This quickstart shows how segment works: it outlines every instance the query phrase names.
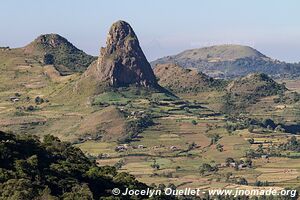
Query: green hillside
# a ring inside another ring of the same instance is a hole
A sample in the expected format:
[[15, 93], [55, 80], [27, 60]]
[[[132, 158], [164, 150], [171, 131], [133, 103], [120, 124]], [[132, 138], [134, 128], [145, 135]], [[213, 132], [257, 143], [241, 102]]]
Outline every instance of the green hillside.
[[287, 90], [285, 86], [277, 83], [275, 81], [265, 74], [256, 73], [254, 74], [250, 74], [244, 77], [234, 80], [228, 84], [227, 89], [227, 94], [223, 97], [224, 103], [224, 108], [223, 108], [225, 112], [237, 112], [237, 113], [242, 111], [250, 105], [256, 103], [260, 99], [264, 97], [272, 96], [282, 94]]
[[53, 64], [60, 73], [64, 75], [69, 74], [76, 72], [82, 72], [89, 66], [91, 62], [95, 60], [96, 58], [87, 54], [81, 50], [78, 49], [66, 39], [61, 36], [57, 34], [46, 34], [38, 37], [32, 42], [23, 48], [25, 53], [35, 57], [39, 60], [44, 64]]

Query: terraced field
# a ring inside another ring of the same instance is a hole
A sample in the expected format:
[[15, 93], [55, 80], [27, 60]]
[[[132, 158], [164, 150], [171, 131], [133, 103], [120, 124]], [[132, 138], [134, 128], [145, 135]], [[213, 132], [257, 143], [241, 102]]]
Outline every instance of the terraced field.
[[[48, 134], [54, 135], [65, 141], [73, 142], [75, 146], [80, 147], [86, 155], [97, 160], [98, 165], [115, 165], [119, 171], [125, 171], [134, 175], [140, 180], [148, 184], [174, 184], [178, 187], [217, 188], [229, 188], [256, 187], [256, 183], [260, 181], [264, 183], [268, 180], [268, 187], [291, 187], [300, 186], [300, 171], [299, 152], [290, 150], [282, 150], [282, 146], [290, 141], [293, 135], [284, 131], [280, 132], [257, 127], [251, 131], [245, 127], [230, 130], [229, 126], [236, 126], [244, 115], [236, 116], [236, 121], [231, 122], [229, 116], [219, 113], [222, 102], [223, 91], [183, 94], [179, 94], [177, 98], [157, 91], [143, 90], [135, 88], [123, 88], [105, 92], [92, 97], [88, 87], [81, 93], [75, 93], [76, 82], [80, 77], [80, 73], [62, 77], [52, 65], [42, 66], [39, 61], [34, 59], [26, 60], [20, 52], [16, 51], [9, 57], [1, 58], [0, 71], [0, 92], [0, 130], [35, 134], [41, 136]], [[279, 96], [270, 96], [262, 99], [248, 108], [249, 117], [260, 119], [272, 118], [276, 121], [283, 121], [288, 124], [299, 124], [299, 103], [273, 102]], [[226, 165], [226, 158], [234, 159], [236, 163], [241, 163], [247, 160], [247, 155], [250, 150], [256, 152], [260, 149], [267, 154], [281, 152], [280, 156], [271, 156], [263, 159], [260, 155], [251, 159], [252, 166], [240, 168]], [[219, 169], [202, 174], [201, 169], [204, 164], [208, 164]], [[139, 127], [140, 119], [146, 116], [152, 120], [153, 124]], [[298, 82], [286, 81], [290, 93], [297, 89]], [[134, 136], [128, 143], [120, 142], [120, 138], [130, 134]], [[240, 178], [246, 179], [248, 186], [241, 185]], [[298, 141], [299, 136], [295, 135]]]

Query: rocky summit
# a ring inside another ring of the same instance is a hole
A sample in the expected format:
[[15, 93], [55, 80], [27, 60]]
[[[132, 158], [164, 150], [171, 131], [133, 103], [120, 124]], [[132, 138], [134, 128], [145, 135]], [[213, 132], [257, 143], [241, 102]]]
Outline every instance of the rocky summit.
[[106, 47], [101, 49], [100, 55], [97, 61], [92, 64], [85, 73], [83, 78], [91, 77], [96, 80], [97, 83], [103, 85], [103, 84], [115, 87], [120, 87], [132, 85], [148, 87], [158, 87], [156, 79], [151, 67], [144, 54], [139, 44], [138, 39], [131, 26], [127, 22], [121, 21], [116, 21], [111, 27], [108, 34], [106, 43]]

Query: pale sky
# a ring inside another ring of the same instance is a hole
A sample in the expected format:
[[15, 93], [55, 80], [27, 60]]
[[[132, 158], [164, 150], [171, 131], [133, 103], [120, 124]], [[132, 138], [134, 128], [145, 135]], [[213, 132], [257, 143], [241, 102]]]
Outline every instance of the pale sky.
[[294, 0], [188, 0], [80, 0], [2, 0], [0, 6], [0, 46], [20, 47], [25, 45], [41, 34], [50, 33], [58, 33], [67, 39], [80, 49], [92, 55], [98, 55], [100, 47], [105, 45], [105, 40], [109, 27], [113, 22], [121, 19], [129, 22], [135, 31], [142, 47], [149, 61], [165, 56], [175, 54], [187, 49], [220, 44], [240, 44], [252, 46], [267, 56], [289, 62], [300, 62], [300, 1]]

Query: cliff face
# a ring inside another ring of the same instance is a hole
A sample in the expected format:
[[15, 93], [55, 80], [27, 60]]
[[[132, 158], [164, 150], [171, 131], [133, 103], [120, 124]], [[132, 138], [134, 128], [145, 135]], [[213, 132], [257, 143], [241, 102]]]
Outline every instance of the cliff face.
[[107, 85], [115, 87], [121, 87], [125, 86], [134, 85], [148, 87], [157, 87], [158, 85], [154, 74], [151, 67], [144, 54], [139, 44], [137, 37], [129, 24], [123, 21], [118, 21], [112, 25], [107, 36], [106, 47], [101, 49], [100, 55], [97, 61], [92, 64], [87, 70], [84, 74], [84, 78], [91, 77], [98, 83]]

